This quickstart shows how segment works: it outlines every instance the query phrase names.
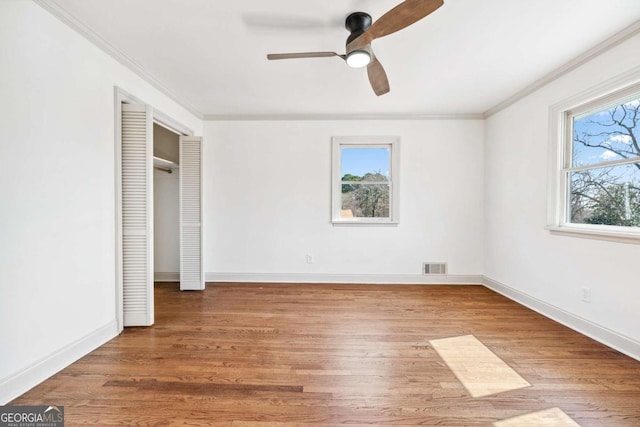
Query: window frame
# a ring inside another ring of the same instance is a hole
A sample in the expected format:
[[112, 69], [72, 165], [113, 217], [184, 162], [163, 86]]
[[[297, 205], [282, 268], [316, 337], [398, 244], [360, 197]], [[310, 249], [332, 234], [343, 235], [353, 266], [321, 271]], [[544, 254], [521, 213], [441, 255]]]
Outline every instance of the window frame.
[[[389, 225], [394, 226], [399, 223], [399, 204], [400, 152], [400, 137], [396, 136], [333, 136], [332, 141], [332, 193], [331, 224], [336, 225]], [[389, 200], [389, 217], [352, 218], [346, 219], [340, 216], [342, 204], [342, 174], [342, 148], [385, 148], [389, 147], [389, 179], [388, 184], [390, 189]]]
[[584, 92], [567, 99], [551, 107], [550, 112], [549, 163], [547, 221], [546, 229], [554, 234], [640, 244], [640, 227], [632, 227], [574, 223], [570, 222], [570, 173], [580, 170], [603, 168], [640, 162], [640, 157], [607, 161], [581, 167], [572, 165], [573, 143], [573, 122], [574, 118], [586, 115], [623, 103], [636, 95], [640, 97], [640, 67], [636, 67], [628, 72], [607, 81]]

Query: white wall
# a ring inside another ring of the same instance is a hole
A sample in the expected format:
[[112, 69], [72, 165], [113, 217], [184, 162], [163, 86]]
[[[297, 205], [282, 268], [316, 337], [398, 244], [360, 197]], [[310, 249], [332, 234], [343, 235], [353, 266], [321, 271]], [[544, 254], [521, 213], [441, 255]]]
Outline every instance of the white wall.
[[[482, 273], [483, 209], [483, 121], [435, 121], [299, 121], [207, 122], [205, 126], [204, 180], [205, 190], [205, 269], [209, 279], [230, 277], [247, 278], [246, 274], [258, 273], [255, 279], [266, 278], [269, 274], [310, 275], [321, 280], [324, 275], [421, 275], [422, 261], [448, 261], [451, 275], [478, 275]], [[335, 135], [397, 135], [401, 136], [400, 225], [396, 227], [353, 227], [331, 225], [331, 137]], [[316, 260], [313, 265], [306, 264], [306, 254], [312, 254]]]
[[0, 86], [0, 223], [0, 405], [41, 380], [86, 350], [115, 334], [115, 242], [114, 85], [119, 86], [201, 134], [202, 122], [94, 46], [33, 2], [25, 1], [1, 1], [0, 6], [0, 60], [2, 76]]
[[[640, 65], [640, 35], [631, 39], [546, 86], [490, 118], [486, 122], [486, 176], [485, 276], [586, 321], [601, 327], [601, 332], [610, 332], [628, 340], [636, 349], [640, 349], [640, 282], [638, 272], [640, 245], [617, 243], [553, 235], [546, 231], [548, 126], [550, 106], [634, 67]], [[580, 301], [582, 287], [591, 287], [593, 303], [589, 304]]]

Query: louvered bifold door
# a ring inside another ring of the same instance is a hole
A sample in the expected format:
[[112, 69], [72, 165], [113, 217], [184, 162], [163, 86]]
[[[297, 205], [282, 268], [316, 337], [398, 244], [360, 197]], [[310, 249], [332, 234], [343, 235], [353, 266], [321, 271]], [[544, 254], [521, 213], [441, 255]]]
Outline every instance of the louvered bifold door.
[[201, 290], [205, 289], [203, 262], [202, 218], [203, 214], [202, 197], [202, 139], [198, 137], [180, 137], [180, 144], [180, 270], [180, 290]]
[[153, 279], [153, 216], [152, 133], [152, 113], [149, 107], [138, 105], [122, 104], [122, 133], [121, 138], [122, 176], [122, 249], [123, 315], [124, 326], [147, 326], [154, 324]]

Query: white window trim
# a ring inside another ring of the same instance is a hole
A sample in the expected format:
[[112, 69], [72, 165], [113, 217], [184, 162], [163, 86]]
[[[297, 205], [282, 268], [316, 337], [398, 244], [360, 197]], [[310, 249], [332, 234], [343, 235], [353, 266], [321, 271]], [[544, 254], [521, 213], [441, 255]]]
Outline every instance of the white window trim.
[[[571, 144], [572, 138], [570, 126], [566, 121], [570, 117], [587, 112], [636, 92], [640, 92], [640, 67], [635, 67], [627, 72], [604, 82], [588, 90], [564, 100], [550, 107], [549, 128], [547, 224], [545, 228], [553, 234], [576, 237], [581, 237], [619, 242], [640, 244], [640, 227], [622, 227], [588, 224], [577, 224], [569, 222], [567, 209], [569, 196], [565, 170], [571, 155]], [[614, 161], [609, 163], [618, 163]]]
[[[399, 222], [399, 183], [400, 173], [399, 169], [400, 161], [400, 137], [394, 136], [337, 136], [332, 138], [332, 214], [331, 221], [333, 225], [337, 225], [396, 226]], [[364, 218], [342, 219], [340, 216], [340, 210], [342, 201], [341, 196], [341, 148], [346, 146], [361, 147], [363, 146], [372, 147], [378, 146], [383, 147], [391, 146], [390, 155], [390, 186], [391, 192], [390, 197], [389, 218]]]

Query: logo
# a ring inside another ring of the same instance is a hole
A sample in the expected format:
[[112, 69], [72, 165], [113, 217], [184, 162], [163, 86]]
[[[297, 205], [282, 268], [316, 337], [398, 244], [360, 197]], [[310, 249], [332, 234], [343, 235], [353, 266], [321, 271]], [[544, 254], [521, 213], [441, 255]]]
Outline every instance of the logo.
[[0, 406], [0, 427], [64, 427], [64, 406]]

